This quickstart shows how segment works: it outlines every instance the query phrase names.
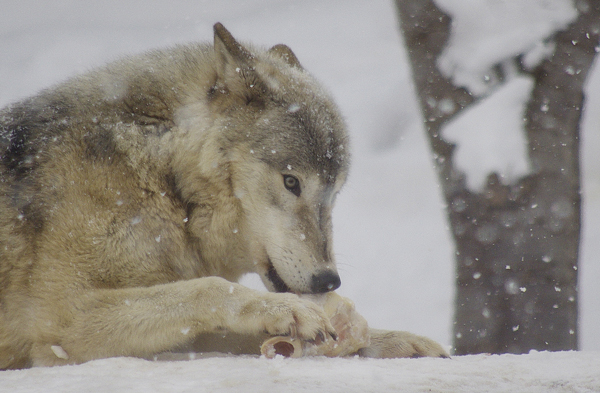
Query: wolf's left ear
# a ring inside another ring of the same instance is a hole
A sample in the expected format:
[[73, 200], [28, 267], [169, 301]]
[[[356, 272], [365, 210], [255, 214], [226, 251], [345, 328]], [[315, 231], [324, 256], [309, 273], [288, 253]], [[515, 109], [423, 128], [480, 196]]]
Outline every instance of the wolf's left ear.
[[283, 44], [278, 44], [270, 48], [268, 52], [274, 54], [282, 59], [291, 66], [296, 68], [303, 69], [298, 59], [291, 49], [287, 46]]

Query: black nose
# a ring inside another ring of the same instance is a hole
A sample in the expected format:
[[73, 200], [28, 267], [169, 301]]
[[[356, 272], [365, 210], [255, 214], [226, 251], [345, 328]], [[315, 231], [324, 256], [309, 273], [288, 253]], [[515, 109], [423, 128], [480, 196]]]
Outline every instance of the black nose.
[[340, 287], [341, 283], [340, 278], [338, 274], [331, 271], [326, 271], [320, 274], [312, 276], [312, 283], [311, 287], [312, 293], [323, 293], [333, 291]]

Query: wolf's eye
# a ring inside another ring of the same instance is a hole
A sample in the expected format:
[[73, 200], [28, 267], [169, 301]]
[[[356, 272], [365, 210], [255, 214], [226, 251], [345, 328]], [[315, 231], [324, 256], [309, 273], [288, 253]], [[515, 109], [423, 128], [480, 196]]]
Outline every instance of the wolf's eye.
[[285, 188], [292, 193], [297, 196], [300, 196], [301, 191], [300, 187], [300, 183], [298, 179], [295, 177], [291, 175], [285, 175], [283, 176], [284, 184]]

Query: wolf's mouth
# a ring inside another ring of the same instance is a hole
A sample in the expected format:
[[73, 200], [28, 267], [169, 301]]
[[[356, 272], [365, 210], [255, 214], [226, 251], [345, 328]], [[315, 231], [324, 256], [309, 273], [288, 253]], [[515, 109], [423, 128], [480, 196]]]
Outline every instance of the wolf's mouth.
[[268, 261], [268, 267], [267, 276], [268, 278], [274, 286], [276, 292], [282, 293], [283, 292], [291, 292], [291, 290], [279, 275], [276, 270], [270, 259]]

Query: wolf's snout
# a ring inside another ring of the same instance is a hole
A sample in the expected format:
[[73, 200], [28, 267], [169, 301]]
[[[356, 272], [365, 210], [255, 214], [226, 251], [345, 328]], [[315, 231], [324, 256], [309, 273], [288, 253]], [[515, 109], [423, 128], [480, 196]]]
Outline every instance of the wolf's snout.
[[311, 289], [312, 293], [323, 293], [333, 291], [340, 287], [341, 283], [340, 277], [337, 273], [330, 271], [326, 271], [317, 275], [313, 275], [312, 278]]

